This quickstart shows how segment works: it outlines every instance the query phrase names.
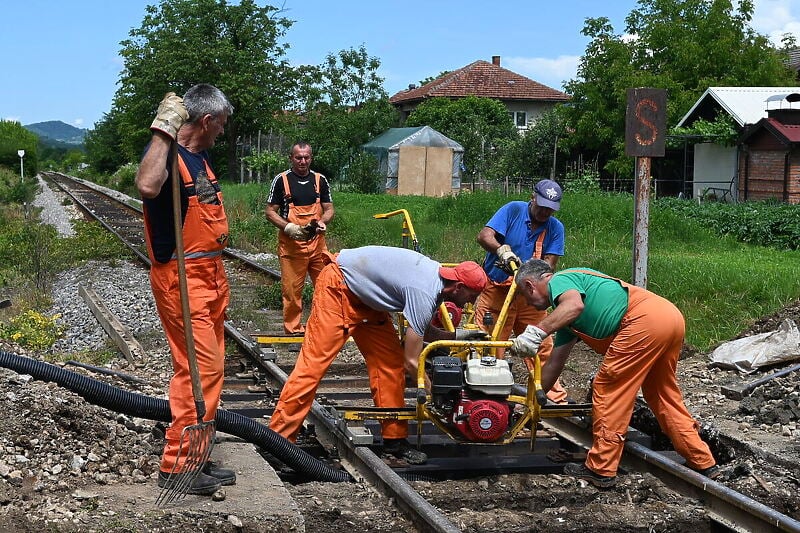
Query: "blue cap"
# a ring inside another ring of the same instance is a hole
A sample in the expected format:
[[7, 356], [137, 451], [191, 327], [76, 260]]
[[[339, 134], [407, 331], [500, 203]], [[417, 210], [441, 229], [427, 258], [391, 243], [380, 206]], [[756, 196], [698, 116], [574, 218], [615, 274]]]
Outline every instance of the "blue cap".
[[539, 206], [552, 209], [558, 211], [560, 207], [560, 201], [562, 197], [562, 190], [560, 186], [557, 182], [546, 179], [538, 182], [534, 188], [536, 195], [536, 204]]

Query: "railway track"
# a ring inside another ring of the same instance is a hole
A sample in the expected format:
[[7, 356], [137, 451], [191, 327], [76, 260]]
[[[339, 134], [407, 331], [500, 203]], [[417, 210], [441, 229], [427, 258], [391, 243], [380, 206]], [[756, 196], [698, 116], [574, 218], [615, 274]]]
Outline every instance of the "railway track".
[[[414, 480], [435, 481], [515, 474], [558, 474], [564, 465], [552, 460], [558, 450], [577, 457], [591, 437], [580, 421], [564, 418], [550, 419], [543, 423], [546, 431], [537, 438], [535, 452], [530, 452], [528, 438], [520, 438], [505, 446], [458, 444], [435, 430], [429, 423], [422, 423], [421, 442], [430, 459], [427, 465], [412, 466], [386, 460], [380, 456], [381, 445], [377, 423], [371, 422], [356, 426], [345, 424], [340, 415], [342, 408], [368, 406], [371, 402], [362, 364], [336, 362], [321, 388], [309, 419], [315, 431], [305, 439], [320, 443], [357, 479], [366, 481], [394, 502], [420, 531], [460, 531], [452, 519], [413, 488]], [[671, 489], [701, 501], [717, 531], [800, 531], [800, 522], [722, 484], [711, 481], [681, 466], [670, 453], [653, 451], [648, 436], [632, 431], [622, 464], [629, 471], [648, 472], [662, 480]], [[226, 324], [226, 332], [239, 348], [242, 357], [227, 365], [224, 398], [225, 408], [263, 422], [271, 413], [271, 401], [277, 394], [294, 361], [283, 350], [255, 343], [252, 333], [238, 329], [235, 318]], [[113, 233], [145, 264], [149, 265], [144, 244], [141, 207], [135, 202], [102, 192], [88, 184], [58, 173], [46, 173], [46, 177], [59, 186], [79, 207]], [[279, 277], [279, 271], [253, 261], [243, 254], [229, 249], [226, 253], [226, 268], [231, 275], [232, 293], [246, 293], [259, 284], [274, 283]], [[411, 422], [410, 435], [417, 434], [416, 424]], [[407, 403], [413, 403], [415, 397], [408, 395]]]

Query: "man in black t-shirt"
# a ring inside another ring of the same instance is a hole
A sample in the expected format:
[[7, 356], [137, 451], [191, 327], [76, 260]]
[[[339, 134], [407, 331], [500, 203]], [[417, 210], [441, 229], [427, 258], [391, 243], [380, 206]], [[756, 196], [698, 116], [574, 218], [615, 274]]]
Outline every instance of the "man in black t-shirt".
[[278, 230], [278, 253], [281, 270], [281, 275], [284, 327], [285, 333], [301, 335], [305, 332], [302, 321], [302, 292], [306, 277], [310, 276], [313, 285], [324, 266], [323, 259], [327, 249], [324, 235], [328, 224], [335, 214], [329, 185], [324, 175], [309, 170], [313, 158], [311, 146], [303, 142], [292, 145], [290, 156], [291, 169], [276, 176], [272, 183], [265, 216]]

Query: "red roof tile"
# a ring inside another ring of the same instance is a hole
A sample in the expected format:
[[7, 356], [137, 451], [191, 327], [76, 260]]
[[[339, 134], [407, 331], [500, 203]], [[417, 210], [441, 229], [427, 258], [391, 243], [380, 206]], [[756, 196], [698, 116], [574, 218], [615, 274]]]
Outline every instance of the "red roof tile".
[[503, 100], [522, 100], [567, 101], [571, 98], [566, 94], [489, 62], [478, 60], [462, 68], [442, 76], [418, 88], [398, 92], [389, 99], [392, 104], [397, 104], [421, 100], [433, 97], [461, 97], [472, 95]]
[[766, 118], [766, 122], [773, 127], [775, 131], [784, 137], [788, 141], [792, 143], [800, 143], [800, 125], [792, 124], [784, 124], [773, 118]]

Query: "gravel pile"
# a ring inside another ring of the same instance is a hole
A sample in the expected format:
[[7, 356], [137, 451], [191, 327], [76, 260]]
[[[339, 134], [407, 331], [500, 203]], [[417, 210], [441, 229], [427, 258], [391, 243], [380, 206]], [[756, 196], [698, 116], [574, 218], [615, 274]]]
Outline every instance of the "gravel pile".
[[743, 420], [750, 424], [750, 426], [759, 425], [763, 429], [769, 429], [780, 432], [782, 436], [800, 440], [800, 390], [798, 380], [790, 375], [785, 377], [776, 378], [757, 388], [740, 402], [739, 411], [744, 416]]
[[147, 270], [133, 263], [122, 261], [112, 265], [104, 262], [89, 262], [78, 268], [62, 273], [54, 284], [52, 294], [53, 306], [48, 312], [53, 315], [60, 315], [57, 322], [65, 328], [64, 337], [56, 342], [51, 349], [51, 353], [74, 353], [89, 350], [101, 350], [109, 346], [109, 338], [79, 293], [79, 285], [91, 288], [114, 316], [138, 339], [161, 328], [150, 286]]

